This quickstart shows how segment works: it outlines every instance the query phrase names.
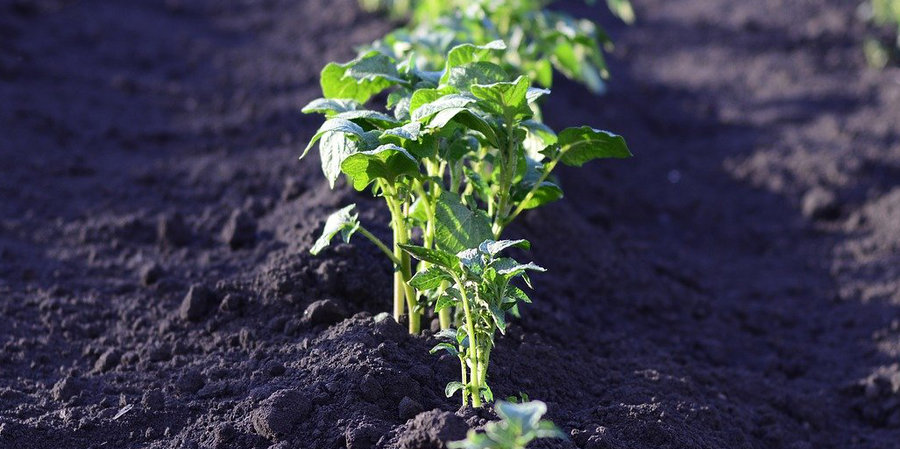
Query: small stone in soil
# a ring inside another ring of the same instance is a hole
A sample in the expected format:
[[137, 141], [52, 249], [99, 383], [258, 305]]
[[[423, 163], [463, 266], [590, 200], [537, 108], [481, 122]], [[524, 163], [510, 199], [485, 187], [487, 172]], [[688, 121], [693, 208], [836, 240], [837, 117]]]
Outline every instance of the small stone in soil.
[[840, 214], [840, 206], [836, 195], [832, 192], [821, 187], [815, 187], [807, 192], [804, 196], [802, 202], [802, 214], [808, 218], [816, 220], [821, 219], [836, 219]]
[[111, 348], [106, 351], [96, 360], [93, 371], [96, 373], [106, 372], [114, 369], [119, 363], [122, 356], [121, 352], [114, 348]]
[[154, 284], [158, 280], [162, 277], [164, 273], [162, 269], [159, 265], [155, 263], [151, 263], [142, 267], [139, 272], [140, 278], [142, 285], [147, 286]]
[[174, 214], [161, 217], [157, 225], [157, 238], [159, 243], [165, 246], [174, 247], [180, 247], [189, 244], [191, 239], [191, 233], [183, 218], [178, 212]]
[[73, 377], [67, 376], [56, 383], [51, 390], [51, 394], [54, 399], [60, 401], [67, 401], [76, 396], [80, 393], [82, 389], [79, 381]]
[[198, 321], [202, 319], [214, 305], [215, 301], [215, 296], [211, 290], [201, 285], [193, 285], [184, 298], [179, 309], [179, 314], [182, 319], [190, 321]]
[[321, 324], [330, 325], [342, 320], [347, 316], [342, 307], [334, 301], [329, 299], [314, 301], [305, 310], [303, 317], [305, 321], [313, 325], [317, 325]]
[[223, 240], [233, 249], [239, 249], [254, 246], [256, 239], [256, 235], [257, 225], [255, 220], [247, 213], [241, 210], [235, 210], [231, 215], [222, 232]]
[[422, 411], [422, 405], [409, 397], [405, 396], [400, 402], [398, 409], [400, 419], [407, 420], [414, 417]]
[[202, 375], [196, 370], [190, 369], [179, 376], [175, 383], [175, 387], [178, 392], [184, 394], [193, 394], [202, 388], [205, 382]]
[[279, 390], [266, 399], [261, 406], [252, 412], [251, 419], [253, 427], [257, 434], [275, 442], [288, 434], [295, 425], [303, 420], [310, 413], [310, 402], [302, 393], [292, 390]]
[[165, 406], [165, 397], [161, 391], [157, 389], [153, 389], [145, 392], [142, 397], [141, 404], [144, 409], [149, 410], [162, 410]]

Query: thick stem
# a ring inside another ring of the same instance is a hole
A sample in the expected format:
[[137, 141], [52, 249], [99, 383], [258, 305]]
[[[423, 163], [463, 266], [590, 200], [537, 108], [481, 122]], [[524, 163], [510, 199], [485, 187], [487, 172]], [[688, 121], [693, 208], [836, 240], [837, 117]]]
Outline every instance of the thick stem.
[[472, 375], [470, 381], [472, 393], [472, 403], [473, 407], [480, 408], [482, 404], [480, 394], [481, 384], [477, 369], [478, 363], [477, 349], [478, 347], [477, 337], [475, 331], [474, 320], [465, 286], [458, 276], [454, 275], [454, 281], [459, 287], [462, 300], [467, 332], [469, 340], [469, 347], [466, 353], [469, 367], [472, 371]]
[[[459, 358], [460, 359], [461, 371], [461, 380], [463, 385], [468, 384], [468, 376], [466, 362], [464, 357], [461, 352]], [[464, 389], [462, 392], [462, 405], [465, 406], [468, 404], [468, 395]]]
[[402, 262], [401, 262], [404, 252], [398, 245], [399, 242], [397, 229], [395, 227], [394, 232], [394, 255], [397, 259], [398, 262], [395, 269], [394, 274], [393, 305], [394, 318], [399, 323], [401, 322], [401, 318], [405, 310], [405, 295], [403, 275], [401, 270], [402, 266]]
[[505, 119], [507, 126], [507, 145], [506, 152], [501, 154], [500, 181], [499, 200], [496, 208], [490, 216], [494, 219], [492, 229], [495, 239], [499, 239], [502, 231], [505, 226], [504, 222], [510, 211], [511, 206], [509, 202], [510, 198], [513, 178], [514, 178], [518, 160], [517, 155], [518, 143], [515, 137], [515, 129], [514, 118], [508, 115]]

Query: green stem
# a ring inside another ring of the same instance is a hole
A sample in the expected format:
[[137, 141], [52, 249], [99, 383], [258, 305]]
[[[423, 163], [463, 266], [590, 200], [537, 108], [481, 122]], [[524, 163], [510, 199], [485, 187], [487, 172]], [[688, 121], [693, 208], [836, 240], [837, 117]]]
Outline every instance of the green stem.
[[473, 318], [469, 302], [464, 283], [454, 273], [454, 281], [459, 287], [462, 300], [466, 323], [466, 327], [469, 340], [469, 348], [466, 353], [472, 374], [471, 378], [472, 402], [473, 407], [480, 408], [482, 405], [480, 394], [481, 384], [477, 369], [478, 364], [477, 349], [478, 347]]
[[499, 239], [502, 231], [505, 226], [503, 222], [509, 213], [510, 206], [509, 201], [511, 193], [511, 187], [517, 164], [517, 141], [515, 137], [515, 130], [514, 117], [510, 115], [504, 118], [507, 130], [507, 148], [505, 154], [502, 153], [501, 161], [500, 186], [499, 194], [500, 196], [498, 205], [490, 216], [494, 219], [492, 228], [495, 239]]
[[392, 251], [378, 238], [362, 226], [357, 229], [358, 232], [368, 239], [380, 249], [391, 261], [395, 266], [400, 266], [400, 261]]
[[[468, 377], [467, 370], [466, 361], [464, 357], [461, 351], [459, 356], [461, 368], [461, 376], [462, 384], [464, 385], [468, 383]], [[464, 389], [462, 392], [462, 405], [465, 406], [468, 404], [468, 395]]]
[[513, 212], [510, 214], [502, 221], [500, 229], [501, 231], [520, 214], [525, 210], [525, 206], [533, 197], [543, 182], [545, 182], [559, 161], [559, 158], [557, 157], [546, 164], [544, 171], [541, 176], [529, 191]]

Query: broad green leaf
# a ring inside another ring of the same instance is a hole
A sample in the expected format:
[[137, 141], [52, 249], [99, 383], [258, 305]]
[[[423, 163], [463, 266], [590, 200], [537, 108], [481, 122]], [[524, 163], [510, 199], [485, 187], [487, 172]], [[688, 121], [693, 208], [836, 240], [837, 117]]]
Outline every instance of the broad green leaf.
[[439, 297], [435, 304], [434, 311], [439, 312], [444, 309], [453, 307], [459, 302], [455, 298], [448, 294], [444, 294]]
[[341, 165], [346, 158], [351, 155], [365, 150], [366, 149], [360, 140], [351, 138], [351, 135], [343, 132], [327, 132], [323, 134], [319, 143], [321, 166], [324, 174], [329, 183], [329, 186], [333, 189], [335, 184], [341, 173]]
[[316, 241], [310, 250], [311, 254], [316, 255], [329, 245], [332, 239], [338, 232], [342, 233], [343, 242], [349, 242], [351, 236], [359, 227], [358, 214], [350, 212], [354, 209], [355, 204], [351, 204], [331, 214], [326, 220], [322, 234]]
[[499, 305], [492, 305], [489, 309], [492, 316], [497, 327], [501, 334], [505, 334], [507, 324], [505, 316], [505, 311], [500, 308]]
[[422, 121], [444, 110], [456, 110], [465, 109], [471, 104], [477, 101], [469, 96], [458, 94], [452, 94], [441, 96], [434, 100], [424, 103], [413, 108], [413, 101], [419, 102], [427, 100], [431, 98], [432, 94], [429, 90], [420, 90], [413, 94], [413, 100], [411, 100], [411, 119], [414, 121]]
[[503, 401], [499, 401], [494, 405], [494, 410], [500, 418], [510, 422], [510, 424], [527, 432], [538, 427], [542, 417], [547, 411], [546, 405], [540, 401], [534, 401], [523, 403], [512, 403]]
[[507, 111], [525, 112], [530, 114], [530, 110], [527, 106], [527, 100], [526, 95], [530, 86], [530, 81], [527, 77], [519, 76], [515, 81], [509, 82], [500, 82], [488, 84], [474, 84], [470, 86], [471, 94], [484, 101], [479, 104], [486, 109], [499, 115], [506, 115]]
[[560, 199], [564, 196], [562, 189], [555, 183], [548, 181], [543, 181], [540, 185], [534, 192], [529, 200], [523, 203], [523, 209], [527, 210], [536, 208], [548, 203], [556, 201]]
[[456, 392], [465, 388], [464, 384], [458, 381], [454, 381], [447, 384], [445, 388], [445, 395], [449, 398], [453, 396]]
[[456, 340], [457, 333], [456, 329], [451, 328], [447, 329], [443, 329], [434, 334], [435, 337], [441, 339], [448, 339], [454, 341]]
[[426, 270], [418, 272], [408, 281], [409, 285], [420, 291], [425, 291], [439, 288], [444, 281], [453, 281], [453, 278], [445, 273], [441, 268], [433, 267]]
[[419, 246], [406, 244], [398, 244], [402, 249], [418, 259], [422, 261], [426, 262], [452, 270], [456, 271], [460, 260], [454, 255], [450, 253], [436, 249], [430, 249]]
[[399, 123], [397, 119], [380, 112], [368, 110], [353, 110], [340, 113], [335, 116], [336, 118], [348, 120], [361, 125], [367, 125], [367, 128], [379, 128], [383, 129], [397, 126]]
[[451, 120], [461, 124], [470, 129], [480, 132], [487, 140], [491, 145], [496, 146], [498, 145], [497, 135], [493, 127], [482, 117], [469, 109], [461, 108], [449, 108], [440, 111], [432, 117], [427, 126], [430, 129], [440, 129], [445, 127]]
[[522, 239], [516, 240], [501, 240], [497, 241], [491, 240], [486, 240], [478, 246], [478, 250], [493, 257], [505, 250], [513, 247], [525, 250], [530, 250], [530, 243], [529, 241]]
[[328, 117], [331, 117], [337, 114], [349, 111], [357, 110], [361, 105], [354, 100], [349, 99], [323, 98], [319, 98], [312, 101], [301, 109], [302, 112], [307, 114], [314, 113], [319, 113], [324, 114]]
[[440, 84], [446, 84], [449, 77], [450, 69], [467, 64], [480, 61], [494, 53], [502, 50], [506, 50], [506, 44], [501, 40], [497, 40], [488, 43], [482, 46], [473, 45], [468, 43], [459, 45], [453, 48], [448, 52], [443, 74], [440, 79]]
[[366, 139], [367, 135], [365, 130], [357, 124], [348, 120], [340, 118], [332, 118], [323, 123], [309, 142], [300, 157], [301, 160], [321, 137], [322, 138], [326, 133], [339, 133], [348, 134], [354, 136], [358, 139]]
[[434, 346], [429, 352], [431, 354], [444, 350], [454, 356], [458, 356], [459, 354], [457, 347], [449, 343], [442, 342]]
[[419, 139], [421, 126], [419, 122], [411, 122], [402, 126], [389, 129], [386, 130], [381, 133], [381, 140], [391, 142], [400, 145], [407, 141], [416, 141]]
[[415, 111], [425, 104], [431, 103], [441, 98], [444, 94], [437, 89], [427, 88], [422, 89], [418, 89], [412, 93], [409, 103], [409, 112], [412, 117], [414, 117]]
[[527, 303], [531, 303], [530, 297], [523, 291], [517, 287], [513, 285], [509, 284], [506, 288], [504, 295], [504, 301], [516, 303], [520, 301]]
[[601, 158], [626, 158], [632, 156], [623, 138], [610, 132], [596, 129], [587, 126], [567, 128], [558, 134], [557, 148], [551, 149], [554, 154], [550, 157], [559, 156], [561, 162], [567, 165], [579, 167], [591, 160]]
[[509, 76], [503, 68], [495, 64], [482, 61], [455, 67], [449, 70], [446, 80], [440, 85], [448, 85], [462, 92], [468, 92], [471, 86], [477, 84], [490, 84], [509, 80]]
[[443, 192], [437, 201], [435, 213], [435, 246], [444, 251], [455, 253], [470, 248], [475, 248], [482, 242], [492, 238], [491, 222], [487, 215], [481, 210], [472, 210], [462, 204], [458, 195], [450, 192]]
[[360, 191], [377, 179], [384, 179], [392, 184], [399, 176], [416, 176], [419, 172], [419, 165], [415, 158], [404, 149], [396, 145], [390, 144], [380, 145], [375, 150], [358, 152], [347, 156], [341, 164], [341, 169], [352, 181], [353, 187]]
[[527, 156], [537, 161], [542, 159], [541, 151], [557, 142], [557, 135], [553, 130], [543, 123], [533, 120], [525, 120], [520, 123], [521, 128], [526, 129], [526, 136], [523, 142], [523, 147], [525, 148]]
[[321, 72], [320, 84], [325, 98], [350, 99], [354, 100], [361, 104], [365, 103], [374, 95], [393, 85], [405, 82], [398, 73], [392, 59], [387, 56], [376, 51], [372, 51], [345, 64], [329, 63]]

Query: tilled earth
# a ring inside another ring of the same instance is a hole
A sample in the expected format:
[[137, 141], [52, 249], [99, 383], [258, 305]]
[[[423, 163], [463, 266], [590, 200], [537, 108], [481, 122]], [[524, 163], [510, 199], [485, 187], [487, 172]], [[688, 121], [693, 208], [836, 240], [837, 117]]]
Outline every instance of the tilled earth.
[[[330, 191], [315, 160], [295, 160], [321, 118], [301, 115], [298, 108], [318, 95], [317, 72], [327, 61], [351, 59], [354, 46], [375, 39], [393, 26], [382, 18], [358, 11], [353, 0], [81, 0], [0, 0], [0, 448], [432, 448], [491, 418], [443, 397], [443, 385], [456, 376], [456, 362], [427, 354], [432, 336], [412, 337], [380, 312], [390, 309], [390, 269], [374, 248], [361, 241], [311, 257], [307, 251], [330, 210], [359, 202], [363, 219], [384, 236], [389, 232], [380, 205], [342, 185]], [[900, 448], [900, 69], [868, 70], [860, 49], [868, 30], [855, 16], [856, 1], [635, 0], [639, 23], [630, 28], [614, 22], [601, 7], [563, 6], [606, 23], [616, 41], [609, 94], [599, 97], [558, 78], [545, 113], [554, 127], [586, 123], [624, 134], [637, 157], [562, 172], [565, 200], [526, 216], [509, 234], [534, 241], [533, 259], [550, 269], [538, 277], [534, 302], [498, 345], [489, 377], [499, 398], [524, 393], [548, 403], [552, 419], [572, 437], [534, 446], [568, 448]]]

